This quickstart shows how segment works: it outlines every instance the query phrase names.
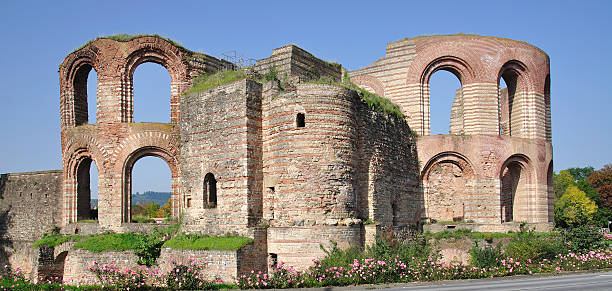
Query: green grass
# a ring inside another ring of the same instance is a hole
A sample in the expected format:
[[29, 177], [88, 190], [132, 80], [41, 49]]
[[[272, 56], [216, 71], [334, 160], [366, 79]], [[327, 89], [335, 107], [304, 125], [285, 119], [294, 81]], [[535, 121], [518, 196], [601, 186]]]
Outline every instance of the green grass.
[[168, 248], [179, 249], [204, 250], [236, 250], [253, 241], [254, 239], [236, 236], [225, 236], [219, 237], [201, 236], [193, 234], [181, 234], [165, 242], [163, 246]]
[[309, 83], [324, 84], [340, 86], [357, 92], [361, 99], [371, 108], [378, 111], [389, 115], [394, 116], [400, 119], [404, 119], [405, 115], [401, 111], [398, 105], [397, 105], [390, 100], [379, 96], [366, 90], [347, 80], [343, 82], [334, 82], [327, 80], [321, 79], [308, 82]]
[[193, 85], [185, 94], [185, 95], [210, 89], [216, 87], [220, 85], [225, 84], [247, 78], [243, 71], [223, 71], [212, 74], [200, 75], [196, 77], [193, 81]]
[[141, 216], [133, 216], [131, 220], [134, 223], [155, 223], [155, 220], [149, 217]]
[[95, 252], [112, 251], [110, 250], [116, 251], [131, 250], [135, 249], [139, 241], [143, 240], [146, 235], [132, 233], [128, 233], [114, 234], [108, 233], [110, 234], [102, 234], [93, 236], [89, 236], [82, 239], [73, 246], [76, 249], [81, 249]]
[[54, 247], [66, 242], [71, 241], [78, 242], [84, 237], [80, 235], [65, 235], [67, 236], [57, 234], [55, 235], [51, 235], [42, 237], [40, 240], [36, 241], [33, 245], [33, 247], [44, 246]]

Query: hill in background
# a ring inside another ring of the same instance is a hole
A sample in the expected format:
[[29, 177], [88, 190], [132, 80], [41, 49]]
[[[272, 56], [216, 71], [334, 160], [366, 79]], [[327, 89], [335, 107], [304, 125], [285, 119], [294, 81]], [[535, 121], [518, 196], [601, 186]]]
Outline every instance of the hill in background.
[[[132, 195], [132, 204], [147, 203], [154, 202], [162, 207], [170, 197], [172, 193], [168, 192], [161, 192], [147, 191], [142, 194], [138, 192]], [[98, 203], [98, 199], [92, 199], [90, 204], [92, 208], [97, 208]]]

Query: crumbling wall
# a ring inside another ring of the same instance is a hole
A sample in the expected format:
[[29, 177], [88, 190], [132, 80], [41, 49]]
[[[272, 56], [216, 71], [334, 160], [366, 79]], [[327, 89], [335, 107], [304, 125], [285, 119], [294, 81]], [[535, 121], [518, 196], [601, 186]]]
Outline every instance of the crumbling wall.
[[28, 274], [32, 274], [37, 265], [38, 255], [38, 250], [31, 247], [33, 242], [41, 238], [44, 232], [49, 232], [59, 224], [61, 209], [62, 175], [61, 171], [49, 171], [3, 174], [0, 180], [0, 265], [19, 266]]
[[[181, 170], [183, 177], [181, 186], [185, 192], [185, 196], [190, 202], [186, 203], [184, 222], [189, 231], [219, 234], [230, 232], [246, 233], [247, 227], [256, 225], [261, 216], [261, 144], [261, 125], [261, 84], [248, 80], [241, 80], [206, 91], [185, 96], [181, 108], [183, 116], [180, 125], [181, 147]], [[217, 195], [217, 205], [206, 205], [206, 198], [204, 194], [204, 178], [207, 173], [212, 173], [216, 179]]]

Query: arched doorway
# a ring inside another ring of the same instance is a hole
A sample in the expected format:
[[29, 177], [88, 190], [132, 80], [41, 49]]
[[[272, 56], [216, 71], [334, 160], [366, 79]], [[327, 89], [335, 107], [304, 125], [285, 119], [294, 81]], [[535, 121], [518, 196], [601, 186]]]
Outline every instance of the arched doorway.
[[[159, 193], [163, 193], [165, 189], [169, 189], [170, 194], [168, 199], [164, 203], [166, 208], [170, 208], [170, 217], [174, 218], [178, 217], [179, 207], [180, 200], [178, 196], [177, 176], [176, 163], [173, 157], [164, 150], [157, 147], [144, 147], [135, 151], [128, 156], [124, 165], [123, 178], [122, 222], [127, 223], [134, 222], [134, 206], [139, 201], [134, 201], [136, 192], [140, 195], [145, 194], [147, 187], [157, 187], [159, 191], [152, 191], [154, 196], [159, 196]], [[136, 163], [142, 159], [142, 170]], [[163, 164], [167, 164], [166, 171], [158, 171], [164, 168]], [[147, 167], [152, 163], [157, 166], [153, 167]], [[160, 204], [161, 200], [156, 202], [161, 207], [165, 206]], [[145, 220], [141, 222], [152, 222], [152, 220]], [[141, 180], [134, 183], [135, 178]], [[135, 170], [139, 172], [145, 170], [141, 173], [134, 173]], [[166, 180], [169, 175], [171, 181]], [[153, 199], [144, 202], [150, 203]], [[165, 179], [166, 182], [160, 181]], [[147, 172], [146, 168], [150, 168]]]
[[522, 222], [530, 222], [530, 210], [532, 186], [532, 172], [528, 159], [521, 155], [516, 155], [509, 158], [504, 164], [501, 169], [500, 174], [501, 187], [500, 192], [500, 202], [501, 210], [500, 217], [502, 223], [515, 221]]

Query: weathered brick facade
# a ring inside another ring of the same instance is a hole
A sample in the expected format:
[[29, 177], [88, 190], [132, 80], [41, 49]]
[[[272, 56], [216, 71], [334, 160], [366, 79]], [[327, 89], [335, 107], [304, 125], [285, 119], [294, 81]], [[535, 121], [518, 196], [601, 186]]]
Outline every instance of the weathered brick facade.
[[[527, 222], [545, 230], [553, 222], [552, 167], [549, 60], [547, 54], [528, 44], [505, 39], [467, 35], [422, 37], [398, 41], [387, 45], [387, 55], [366, 68], [347, 73], [355, 84], [398, 104], [406, 119], [369, 107], [356, 92], [341, 86], [307, 82], [316, 78], [343, 79], [341, 66], [322, 61], [294, 45], [275, 49], [270, 57], [257, 62], [253, 70], [263, 75], [274, 67], [287, 86], [281, 89], [276, 82], [258, 83], [247, 78], [200, 92], [185, 95], [195, 75], [235, 68], [230, 63], [184, 49], [160, 37], [147, 36], [125, 41], [98, 39], [68, 55], [60, 67], [60, 93], [62, 161], [61, 191], [54, 193], [58, 207], [50, 219], [67, 233], [78, 229], [77, 220], [90, 218], [89, 165], [94, 160], [99, 170], [98, 222], [80, 230], [89, 233], [112, 231], [122, 232], [139, 229], [130, 218], [131, 169], [136, 161], [145, 156], [156, 156], [167, 162], [172, 174], [172, 217], [182, 216], [184, 232], [218, 234], [233, 232], [254, 238], [255, 242], [237, 253], [196, 255], [235, 260], [226, 273], [227, 277], [250, 268], [264, 269], [268, 261], [284, 262], [303, 268], [323, 254], [318, 245], [336, 241], [342, 246], [361, 246], [371, 241], [377, 227], [363, 224], [370, 219], [380, 226], [418, 226], [427, 221], [467, 221], [478, 230], [503, 231], [516, 228], [518, 222]], [[170, 123], [133, 123], [132, 76], [137, 65], [152, 61], [165, 67], [171, 75]], [[429, 77], [438, 70], [449, 70], [462, 81], [451, 110], [450, 135], [429, 136]], [[97, 71], [97, 124], [88, 124], [86, 83], [91, 68]], [[66, 262], [88, 255], [67, 254]], [[508, 89], [498, 90], [500, 77], [508, 84]], [[81, 274], [76, 265], [69, 268], [70, 275]], [[177, 251], [165, 250], [165, 257]]]
[[[550, 119], [550, 79], [549, 58], [542, 50], [525, 43], [506, 39], [469, 35], [451, 35], [447, 36], [429, 36], [404, 39], [387, 45], [387, 55], [369, 66], [349, 73], [353, 82], [394, 102], [400, 106], [411, 128], [419, 132], [417, 147], [425, 206], [425, 218], [438, 221], [461, 220], [475, 222], [480, 230], [503, 231], [514, 227], [515, 222], [533, 223], [540, 229], [547, 229], [553, 221], [551, 124]], [[458, 77], [462, 87], [457, 92], [452, 106], [449, 135], [430, 135], [429, 79], [437, 70], [446, 70]], [[499, 84], [502, 77], [508, 87], [500, 91]]]

